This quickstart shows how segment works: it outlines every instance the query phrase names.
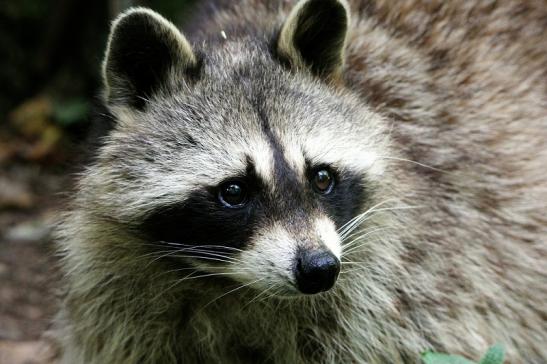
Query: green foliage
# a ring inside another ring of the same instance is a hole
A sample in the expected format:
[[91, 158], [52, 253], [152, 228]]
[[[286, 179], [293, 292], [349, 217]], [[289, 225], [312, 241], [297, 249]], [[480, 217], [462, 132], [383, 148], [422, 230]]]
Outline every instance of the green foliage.
[[479, 364], [502, 364], [504, 360], [504, 357], [505, 353], [504, 349], [500, 344], [496, 344], [490, 348], [480, 361]]
[[[422, 354], [422, 361], [426, 364], [476, 364], [476, 363], [460, 356], [446, 354], [433, 352], [426, 352]], [[504, 348], [499, 344], [495, 344], [497, 345], [492, 346], [483, 357], [478, 364], [503, 364], [504, 360]]]
[[427, 352], [422, 355], [422, 359], [425, 364], [476, 364], [469, 360], [459, 356], [432, 352]]
[[54, 119], [59, 125], [64, 126], [69, 126], [73, 124], [81, 122], [86, 121], [90, 110], [89, 103], [85, 99], [81, 98], [76, 98], [65, 101], [59, 102], [54, 103], [53, 109], [53, 113]]

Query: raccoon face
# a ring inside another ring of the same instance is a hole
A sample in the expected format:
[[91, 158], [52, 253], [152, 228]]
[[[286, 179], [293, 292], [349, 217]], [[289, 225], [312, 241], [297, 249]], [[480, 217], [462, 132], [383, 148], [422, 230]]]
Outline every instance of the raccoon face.
[[339, 231], [370, 202], [384, 168], [380, 157], [387, 147], [382, 118], [361, 107], [354, 97], [331, 85], [340, 72], [349, 17], [346, 5], [340, 1], [320, 1], [306, 0], [297, 5], [273, 41], [245, 38], [204, 46], [196, 52], [173, 25], [149, 9], [132, 9], [114, 21], [103, 70], [107, 103], [118, 124], [107, 140], [98, 160], [95, 187], [102, 197], [96, 201], [107, 214], [124, 223], [142, 240], [168, 252], [165, 256], [210, 274], [222, 276], [261, 290], [271, 290], [283, 296], [318, 293], [332, 288], [339, 273], [343, 246]]

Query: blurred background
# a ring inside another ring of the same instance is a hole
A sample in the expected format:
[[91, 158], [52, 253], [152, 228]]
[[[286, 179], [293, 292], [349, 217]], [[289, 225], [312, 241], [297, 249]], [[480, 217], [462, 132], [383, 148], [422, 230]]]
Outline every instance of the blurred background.
[[51, 239], [52, 225], [69, 198], [75, 175], [82, 167], [93, 137], [93, 115], [97, 108], [100, 92], [100, 66], [111, 20], [121, 11], [130, 6], [146, 6], [156, 10], [177, 24], [182, 24], [191, 16], [196, 0], [150, 0], [146, 1], [112, 0], [6, 0], [0, 7], [0, 264], [0, 364], [37, 363], [50, 363], [51, 352], [43, 335], [51, 326], [51, 320], [56, 311], [60, 275], [56, 266], [56, 258]]

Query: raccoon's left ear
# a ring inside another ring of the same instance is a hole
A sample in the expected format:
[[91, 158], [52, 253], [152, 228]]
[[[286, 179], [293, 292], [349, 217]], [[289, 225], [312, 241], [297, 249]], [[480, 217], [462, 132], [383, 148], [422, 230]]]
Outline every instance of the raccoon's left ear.
[[160, 15], [146, 8], [132, 8], [119, 16], [113, 23], [103, 66], [103, 73], [106, 101], [111, 105], [121, 105], [139, 109], [143, 108], [147, 99], [163, 88], [167, 89], [186, 77], [189, 72], [197, 67], [197, 60], [188, 41], [175, 26]]
[[344, 0], [301, 0], [294, 8], [283, 25], [277, 43], [277, 50], [280, 57], [288, 61], [292, 67], [307, 68], [314, 74], [324, 78], [334, 78], [340, 71], [344, 62], [344, 53], [350, 17], [348, 3]]

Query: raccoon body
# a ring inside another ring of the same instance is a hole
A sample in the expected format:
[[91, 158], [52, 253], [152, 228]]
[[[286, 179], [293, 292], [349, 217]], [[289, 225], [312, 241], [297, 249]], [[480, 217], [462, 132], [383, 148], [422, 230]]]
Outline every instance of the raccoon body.
[[477, 358], [493, 343], [503, 343], [510, 363], [542, 363], [547, 361], [547, 269], [545, 264], [547, 241], [547, 9], [541, 1], [462, 2], [302, 0], [298, 2], [242, 0], [228, 3], [200, 19], [200, 26], [189, 42], [176, 27], [152, 11], [139, 8], [124, 13], [114, 22], [103, 66], [105, 103], [116, 122], [94, 161], [82, 175], [71, 209], [58, 230], [66, 279], [66, 297], [57, 321], [64, 363], [419, 363], [420, 353], [430, 349]]

